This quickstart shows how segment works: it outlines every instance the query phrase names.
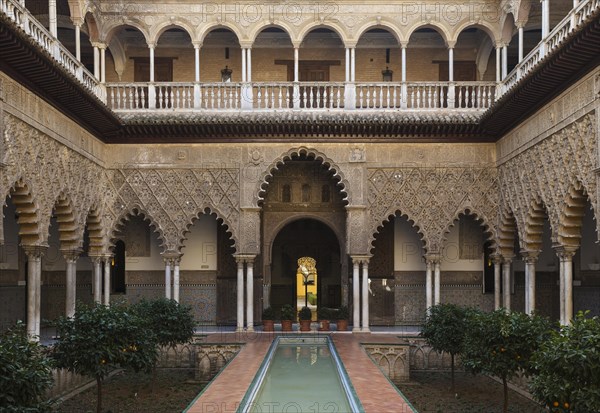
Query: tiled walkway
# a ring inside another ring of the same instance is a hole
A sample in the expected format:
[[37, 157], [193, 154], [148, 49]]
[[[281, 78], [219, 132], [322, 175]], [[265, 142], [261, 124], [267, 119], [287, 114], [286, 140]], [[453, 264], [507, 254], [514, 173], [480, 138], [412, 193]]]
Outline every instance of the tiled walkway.
[[[217, 377], [189, 409], [188, 413], [227, 413], [236, 411], [264, 357], [273, 338], [273, 333], [260, 333], [249, 335], [230, 333], [221, 333], [208, 336], [204, 342], [225, 343], [242, 342], [247, 343], [240, 352]], [[366, 413], [408, 413], [413, 411], [395, 388], [387, 379], [362, 348], [361, 343], [374, 342], [394, 342], [398, 339], [394, 335], [335, 333], [332, 334], [336, 347]]]

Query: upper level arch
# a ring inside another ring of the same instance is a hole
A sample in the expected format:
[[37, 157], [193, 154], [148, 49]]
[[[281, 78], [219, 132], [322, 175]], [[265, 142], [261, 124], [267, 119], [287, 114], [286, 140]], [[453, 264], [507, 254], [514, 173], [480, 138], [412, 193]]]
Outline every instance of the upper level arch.
[[209, 33], [217, 29], [226, 29], [232, 32], [235, 36], [240, 44], [245, 39], [239, 27], [229, 22], [225, 22], [215, 23], [204, 26], [197, 32], [196, 39], [192, 38], [193, 41], [198, 41], [203, 44], [206, 38]]
[[354, 40], [358, 42], [362, 36], [366, 34], [369, 31], [375, 29], [382, 29], [392, 34], [398, 43], [400, 44], [409, 40], [407, 39], [403, 39], [403, 36], [396, 23], [390, 19], [386, 18], [381, 18], [381, 20], [371, 21], [367, 22], [358, 29], [357, 29]]
[[298, 34], [297, 39], [292, 40], [300, 43], [304, 41], [309, 33], [316, 29], [328, 29], [332, 31], [338, 35], [341, 41], [346, 47], [350, 47], [349, 45], [350, 41], [348, 36], [345, 32], [343, 27], [338, 24], [330, 22], [325, 23], [323, 22], [314, 22], [303, 27]]
[[167, 31], [171, 29], [180, 29], [187, 33], [193, 42], [196, 37], [195, 31], [193, 27], [187, 20], [179, 18], [175, 18], [160, 23], [151, 27], [149, 33], [150, 44], [157, 44], [161, 36]]
[[415, 32], [422, 29], [431, 29], [435, 31], [439, 34], [446, 45], [452, 37], [451, 34], [446, 27], [437, 22], [432, 21], [425, 24], [421, 22], [416, 23], [405, 31], [405, 37], [403, 40], [410, 45], [410, 39]]
[[460, 35], [464, 33], [466, 30], [474, 28], [475, 29], [479, 29], [485, 32], [494, 45], [501, 39], [497, 35], [497, 27], [486, 21], [474, 23], [467, 21], [458, 26], [455, 31], [453, 36], [449, 40], [453, 43], [457, 42]]
[[128, 19], [124, 22], [115, 22], [111, 24], [104, 28], [103, 26], [104, 36], [101, 35], [99, 40], [104, 42], [106, 44], [110, 44], [112, 38], [120, 33], [120, 31], [125, 29], [129, 27], [136, 29], [141, 33], [143, 37], [146, 44], [151, 44], [150, 36], [146, 29], [144, 25], [136, 20]]
[[276, 28], [282, 30], [290, 39], [292, 43], [296, 40], [294, 36], [294, 30], [291, 26], [286, 23], [282, 21], [277, 21], [275, 22], [265, 22], [256, 26], [252, 28], [248, 34], [248, 39], [254, 44], [260, 34], [267, 29]]

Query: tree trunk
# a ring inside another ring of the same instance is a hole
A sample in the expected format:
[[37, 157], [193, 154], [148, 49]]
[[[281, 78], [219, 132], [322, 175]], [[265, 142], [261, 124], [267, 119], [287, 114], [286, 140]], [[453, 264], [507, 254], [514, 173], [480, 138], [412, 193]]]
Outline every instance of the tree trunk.
[[508, 413], [508, 385], [506, 377], [503, 377], [502, 380], [503, 380], [504, 398], [503, 413]]
[[102, 382], [101, 377], [97, 376], [96, 378], [97, 384], [97, 413], [101, 413], [102, 409]]
[[455, 367], [454, 354], [451, 354], [451, 392], [454, 393], [455, 393]]
[[156, 384], [157, 378], [157, 373], [156, 360], [153, 366], [152, 377], [152, 383], [151, 387], [153, 394], [155, 391]]

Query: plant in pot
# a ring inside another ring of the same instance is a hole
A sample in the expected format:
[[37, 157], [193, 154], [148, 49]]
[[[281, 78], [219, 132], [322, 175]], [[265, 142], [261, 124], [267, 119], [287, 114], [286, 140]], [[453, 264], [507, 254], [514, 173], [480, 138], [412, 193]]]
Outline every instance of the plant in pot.
[[309, 307], [303, 306], [305, 307], [302, 307], [298, 314], [300, 325], [300, 331], [310, 331], [310, 327], [312, 316], [312, 312]]
[[349, 311], [347, 306], [341, 306], [337, 311], [337, 330], [340, 331], [346, 331], [348, 327], [348, 325]]
[[264, 308], [262, 313], [263, 331], [268, 332], [273, 332], [274, 330], [274, 321], [275, 317], [274, 310], [270, 306], [266, 308]]
[[282, 332], [288, 332], [292, 331], [292, 325], [295, 318], [295, 310], [290, 304], [286, 304], [281, 307], [281, 312]]
[[330, 329], [330, 321], [332, 317], [332, 313], [330, 309], [326, 307], [319, 307], [317, 314], [319, 319], [320, 325], [319, 331], [329, 331]]

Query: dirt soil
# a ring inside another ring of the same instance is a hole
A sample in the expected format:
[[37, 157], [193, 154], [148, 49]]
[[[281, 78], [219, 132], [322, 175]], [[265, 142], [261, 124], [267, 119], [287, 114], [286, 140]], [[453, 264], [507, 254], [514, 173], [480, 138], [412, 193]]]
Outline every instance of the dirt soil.
[[[181, 413], [202, 389], [203, 385], [193, 381], [195, 371], [184, 369], [158, 369], [157, 374], [157, 380], [153, 391], [152, 386], [152, 375], [137, 373], [120, 373], [108, 379], [103, 385], [103, 413]], [[56, 411], [62, 413], [96, 413], [96, 386], [68, 400], [57, 406]]]
[[[411, 383], [395, 383], [398, 387], [419, 413], [502, 413], [503, 389], [501, 384], [485, 376], [475, 376], [469, 373], [457, 372], [455, 377], [456, 393], [451, 392], [451, 380], [450, 373], [442, 372], [411, 372]], [[509, 390], [509, 413], [540, 413], [545, 412], [539, 405], [514, 391]]]

